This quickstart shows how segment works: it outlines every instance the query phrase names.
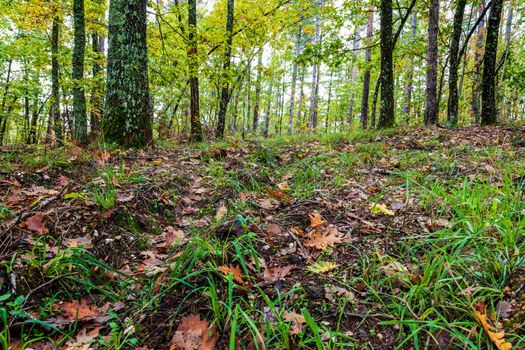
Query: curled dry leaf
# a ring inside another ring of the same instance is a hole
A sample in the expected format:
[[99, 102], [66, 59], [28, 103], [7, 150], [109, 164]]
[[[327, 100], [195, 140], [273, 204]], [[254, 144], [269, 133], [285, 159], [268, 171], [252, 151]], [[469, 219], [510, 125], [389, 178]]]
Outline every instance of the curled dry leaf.
[[206, 320], [201, 320], [200, 315], [190, 315], [182, 320], [175, 333], [172, 339], [170, 350], [214, 350], [218, 337], [215, 331], [214, 327], [209, 327], [209, 322]]
[[512, 345], [510, 342], [506, 342], [505, 337], [505, 331], [498, 331], [497, 327], [489, 324], [485, 306], [482, 302], [479, 302], [477, 306], [477, 311], [475, 308], [474, 312], [479, 322], [491, 340], [499, 350], [508, 350], [512, 349]]
[[241, 284], [245, 283], [244, 282], [242, 278], [242, 272], [239, 266], [237, 264], [236, 266], [230, 265], [223, 265], [218, 268], [218, 271], [224, 274], [225, 275], [232, 274], [235, 281]]

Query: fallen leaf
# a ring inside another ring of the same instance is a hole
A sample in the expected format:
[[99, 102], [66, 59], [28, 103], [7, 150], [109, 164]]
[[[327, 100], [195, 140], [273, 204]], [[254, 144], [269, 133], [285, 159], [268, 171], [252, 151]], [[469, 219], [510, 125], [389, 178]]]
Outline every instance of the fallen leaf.
[[297, 266], [293, 265], [288, 265], [283, 267], [269, 268], [265, 269], [263, 273], [263, 278], [266, 283], [271, 283], [276, 282], [283, 279], [285, 277], [290, 274], [290, 272]]
[[325, 297], [330, 301], [336, 301], [336, 297], [343, 297], [343, 298], [356, 303], [356, 299], [354, 293], [344, 288], [338, 287], [331, 285], [333, 286], [326, 286], [325, 289]]
[[276, 236], [282, 234], [282, 228], [278, 225], [273, 223], [269, 225], [268, 226], [266, 229], [266, 233], [271, 236]]
[[301, 333], [303, 329], [303, 325], [306, 324], [306, 320], [304, 316], [301, 314], [300, 314], [293, 311], [289, 312], [285, 312], [283, 313], [283, 317], [285, 322], [291, 322], [290, 333], [292, 335], [296, 335]]
[[310, 236], [305, 242], [305, 246], [315, 248], [321, 250], [325, 250], [329, 247], [334, 246], [338, 243], [343, 242], [343, 238], [339, 236], [339, 231], [335, 227], [331, 227], [325, 230], [317, 230], [313, 232]]
[[215, 218], [216, 221], [222, 221], [223, 218], [227, 215], [228, 209], [225, 201], [220, 201], [216, 209]]
[[43, 213], [39, 213], [35, 215], [30, 217], [23, 223], [25, 227], [31, 231], [35, 232], [39, 235], [42, 235], [48, 232], [48, 230], [45, 226], [43, 219]]
[[337, 268], [339, 265], [326, 261], [318, 261], [312, 264], [313, 265], [308, 266], [308, 270], [315, 273], [324, 273], [332, 270]]
[[179, 229], [176, 229], [172, 226], [167, 226], [161, 234], [161, 235], [155, 237], [152, 241], [156, 247], [162, 249], [160, 250], [165, 250], [170, 247], [175, 243], [180, 242], [184, 242], [185, 238], [185, 232]]
[[70, 248], [78, 248], [76, 247], [92, 248], [92, 241], [90, 236], [88, 235], [87, 235], [83, 237], [79, 237], [71, 239], [67, 239], [63, 241], [64, 245]]
[[327, 222], [324, 220], [322, 218], [320, 214], [321, 213], [315, 212], [309, 215], [310, 221], [310, 227], [315, 228], [325, 226], [327, 225]]
[[396, 214], [392, 211], [393, 210], [388, 209], [386, 205], [377, 203], [372, 203], [370, 206], [370, 212], [375, 215], [387, 215], [392, 216]]
[[57, 184], [63, 187], [67, 186], [69, 183], [69, 179], [63, 175], [60, 175], [57, 179]]
[[266, 189], [267, 192], [271, 197], [282, 200], [283, 199], [287, 197], [286, 193], [283, 191], [282, 190]]
[[190, 315], [182, 320], [173, 336], [172, 341], [170, 346], [170, 350], [175, 350], [179, 349], [186, 350], [214, 350], [218, 337], [215, 331], [214, 327], [209, 327], [209, 322], [205, 320], [201, 320], [200, 316], [196, 315]]
[[242, 272], [239, 266], [227, 265], [223, 265], [218, 268], [218, 271], [224, 274], [225, 275], [232, 274], [235, 281], [241, 284], [245, 283], [244, 282], [242, 278]]
[[497, 349], [502, 350], [508, 350], [512, 349], [512, 345], [510, 342], [506, 342], [505, 337], [505, 331], [497, 331], [497, 327], [493, 326], [488, 323], [488, 319], [486, 313], [486, 309], [484, 304], [480, 302], [477, 306], [478, 310], [474, 309], [474, 313], [492, 342], [496, 345]]
[[70, 321], [74, 321], [76, 320], [81, 321], [99, 316], [96, 305], [89, 305], [84, 298], [80, 303], [76, 300], [69, 302], [65, 302], [59, 309], [64, 312], [64, 314], [68, 319]]
[[119, 192], [118, 194], [117, 192], [117, 202], [120, 203], [125, 203], [130, 202], [134, 200], [135, 196], [133, 193], [129, 193], [129, 194]]

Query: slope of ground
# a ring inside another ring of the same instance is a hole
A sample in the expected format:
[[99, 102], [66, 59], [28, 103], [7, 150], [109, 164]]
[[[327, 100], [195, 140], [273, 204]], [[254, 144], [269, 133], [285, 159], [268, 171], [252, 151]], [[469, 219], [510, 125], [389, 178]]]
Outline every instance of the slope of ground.
[[525, 254], [525, 198], [522, 190], [525, 173], [525, 127], [461, 128], [457, 129], [403, 129], [380, 133], [359, 132], [324, 136], [316, 135], [223, 143], [193, 147], [164, 144], [148, 151], [82, 150], [5, 149], [0, 159], [0, 342], [4, 348], [65, 349], [105, 348], [110, 349], [332, 349], [351, 348], [388, 349], [431, 348], [516, 349], [525, 347]]

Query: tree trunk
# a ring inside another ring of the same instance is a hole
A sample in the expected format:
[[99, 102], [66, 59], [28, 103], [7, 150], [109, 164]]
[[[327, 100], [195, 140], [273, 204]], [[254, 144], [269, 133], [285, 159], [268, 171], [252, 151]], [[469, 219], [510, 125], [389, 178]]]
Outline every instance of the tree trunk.
[[350, 129], [352, 124], [353, 118], [355, 98], [355, 93], [354, 86], [356, 85], [357, 77], [358, 70], [356, 65], [357, 61], [357, 55], [359, 48], [359, 39], [358, 41], [359, 32], [357, 28], [354, 33], [353, 50], [353, 55], [356, 62], [352, 68], [352, 72], [350, 88], [350, 98], [347, 115], [347, 124]]
[[[308, 127], [311, 129], [315, 129], [317, 126], [317, 111], [318, 97], [319, 85], [318, 87], [319, 79], [319, 63], [317, 59], [315, 59], [313, 68], [312, 77], [312, 85], [311, 94], [310, 107]], [[316, 27], [314, 39], [315, 44], [318, 44], [320, 41], [321, 19], [319, 13], [316, 17]]]
[[485, 46], [485, 51], [483, 60], [482, 95], [481, 125], [491, 125], [497, 123], [496, 89], [496, 81], [497, 69], [496, 65], [497, 53], [499, 34], [499, 30], [503, 5], [503, 0], [492, 0], [493, 2], [488, 22], [487, 31], [487, 36]]
[[325, 131], [328, 132], [329, 126], [330, 117], [331, 105], [332, 95], [333, 75], [333, 70], [330, 69], [329, 85], [328, 92], [327, 108], [326, 112], [325, 125]]
[[[62, 125], [60, 111], [60, 97], [59, 74], [59, 63], [58, 59], [59, 51], [59, 35], [60, 27], [58, 15], [53, 18], [51, 43], [52, 63], [52, 68], [51, 72], [52, 78], [52, 90], [51, 99], [50, 116], [53, 120], [52, 124], [54, 129], [57, 146], [62, 146], [63, 142]], [[50, 141], [48, 137], [45, 141]]]
[[[472, 88], [472, 111], [474, 122], [475, 124], [479, 125], [480, 121], [481, 111], [480, 98], [481, 100], [481, 84], [483, 49], [485, 29], [485, 22], [483, 18], [479, 24], [477, 34], [474, 57], [474, 68]], [[482, 1], [478, 10], [478, 12], [480, 15], [485, 7], [485, 1]]]
[[190, 89], [190, 140], [193, 142], [201, 142], [203, 138], [200, 112], [199, 91], [199, 69], [197, 45], [197, 4], [196, 0], [188, 0], [189, 7], [188, 12], [189, 42], [188, 55], [189, 59]]
[[218, 121], [216, 136], [220, 139], [224, 137], [224, 132], [225, 130], [227, 109], [230, 98], [230, 90], [229, 86], [230, 80], [230, 70], [233, 38], [234, 14], [234, 0], [228, 0], [227, 7], [227, 14], [226, 33], [227, 37], [225, 50], [223, 60], [224, 58], [223, 69], [222, 83]]
[[306, 66], [303, 66], [301, 70], [299, 94], [299, 107], [297, 110], [296, 127], [296, 129], [298, 124], [301, 128], [304, 124], [304, 114], [305, 116], [304, 109], [305, 99], [304, 86], [306, 70]]
[[261, 48], [259, 52], [257, 67], [257, 75], [255, 87], [255, 94], [254, 109], [253, 122], [252, 129], [254, 133], [257, 133], [258, 123], [259, 125], [260, 100], [261, 90], [262, 79], [263, 61], [262, 63], [263, 55], [263, 48]]
[[426, 90], [426, 104], [424, 120], [425, 125], [435, 125], [438, 121], [439, 106], [438, 105], [437, 83], [438, 69], [438, 44], [439, 22], [439, 0], [431, 0], [430, 3], [429, 13], [428, 36], [427, 61], [428, 69], [427, 67]]
[[381, 22], [380, 36], [381, 56], [381, 100], [379, 120], [377, 127], [381, 129], [384, 128], [393, 127], [395, 123], [394, 90], [393, 54], [393, 42], [392, 23], [393, 7], [392, 0], [381, 0]]
[[103, 69], [99, 61], [103, 58], [104, 52], [104, 38], [93, 32], [92, 35], [92, 49], [95, 56], [94, 58], [92, 70], [93, 79], [92, 104], [92, 110], [90, 115], [91, 133], [91, 139], [95, 139], [100, 132], [100, 128], [103, 111], [103, 98], [104, 92]]
[[381, 83], [381, 76], [378, 80], [377, 78], [376, 84], [374, 89], [374, 93], [372, 107], [371, 124], [371, 128], [375, 128], [376, 126], [376, 119], [377, 105], [379, 94]]
[[111, 0], [109, 12], [109, 36], [106, 100], [106, 107], [103, 125], [104, 134], [107, 141], [116, 143], [125, 147], [144, 147], [152, 141], [152, 108], [149, 91], [148, 74], [148, 61], [146, 39], [147, 19], [146, 0]]
[[74, 33], [74, 43], [72, 59], [72, 75], [74, 87], [73, 88], [73, 110], [75, 130], [75, 138], [79, 143], [83, 145], [87, 144], [87, 126], [86, 101], [83, 84], [84, 70], [84, 64], [86, 40], [84, 8], [84, 0], [73, 0], [73, 7]]
[[[403, 107], [403, 111], [408, 124], [408, 119], [410, 115], [412, 99], [413, 88], [414, 66], [414, 60], [412, 56], [409, 65], [408, 80], [404, 90], [405, 92], [405, 103]], [[417, 13], [414, 13], [412, 17], [411, 26], [411, 33], [412, 36], [409, 42], [413, 45], [415, 41], [415, 38], [417, 34]]]
[[460, 58], [459, 53], [459, 47], [461, 38], [464, 13], [466, 4], [466, 0], [457, 0], [453, 24], [453, 31], [451, 39], [449, 59], [449, 88], [448, 105], [447, 118], [449, 126], [454, 127], [458, 124], [459, 103], [458, 82], [458, 74]]
[[270, 81], [270, 85], [269, 89], [267, 106], [266, 111], [266, 115], [264, 133], [264, 137], [268, 137], [269, 133], [270, 118], [271, 112], [271, 107], [273, 95], [273, 77]]
[[294, 112], [295, 104], [296, 88], [298, 72], [298, 64], [296, 60], [300, 53], [301, 45], [302, 33], [303, 29], [302, 28], [302, 24], [300, 24], [299, 27], [296, 39], [295, 54], [293, 66], [292, 79], [291, 93], [290, 100], [289, 115], [288, 132], [290, 135], [293, 131], [293, 126]]
[[367, 25], [367, 39], [366, 44], [367, 48], [365, 52], [366, 68], [363, 79], [363, 88], [361, 108], [361, 125], [362, 129], [366, 129], [368, 124], [368, 120], [369, 98], [370, 89], [371, 67], [370, 68], [371, 60], [371, 54], [372, 48], [370, 47], [372, 44], [374, 25], [374, 14], [373, 7], [370, 7]]

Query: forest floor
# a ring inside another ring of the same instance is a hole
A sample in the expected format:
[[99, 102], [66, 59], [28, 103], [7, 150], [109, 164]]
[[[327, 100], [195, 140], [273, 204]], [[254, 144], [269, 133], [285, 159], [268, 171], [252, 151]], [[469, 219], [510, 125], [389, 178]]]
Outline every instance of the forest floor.
[[329, 135], [308, 135], [249, 141], [235, 141], [189, 146], [164, 143], [147, 151], [85, 150], [72, 146], [59, 150], [5, 148], [0, 156], [0, 348], [23, 349], [349, 349], [525, 349], [525, 151], [525, 126], [487, 128], [435, 129], [416, 128]]

